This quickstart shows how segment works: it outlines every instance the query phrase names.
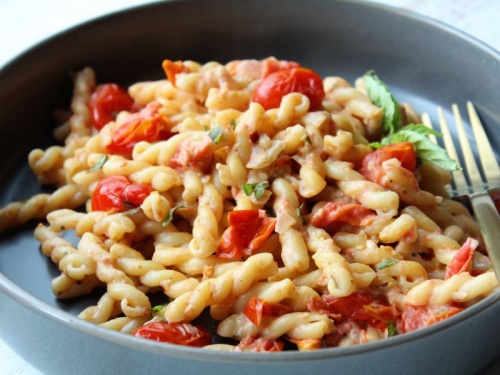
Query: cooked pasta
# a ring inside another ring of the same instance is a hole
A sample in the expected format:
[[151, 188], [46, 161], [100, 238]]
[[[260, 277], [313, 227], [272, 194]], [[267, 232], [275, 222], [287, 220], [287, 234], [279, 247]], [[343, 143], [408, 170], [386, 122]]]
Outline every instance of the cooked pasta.
[[[87, 67], [75, 76], [70, 118], [53, 132], [60, 144], [32, 151], [27, 161], [41, 183], [56, 186], [53, 194], [39, 194], [0, 209], [0, 231], [22, 225], [31, 220], [47, 219], [34, 230], [42, 251], [62, 272], [51, 284], [56, 298], [75, 298], [96, 290], [103, 291], [98, 303], [83, 310], [78, 317], [113, 330], [170, 343], [204, 347], [212, 350], [247, 351], [313, 350], [366, 343], [421, 328], [459, 312], [497, 290], [498, 286], [475, 221], [466, 209], [446, 195], [449, 172], [431, 161], [417, 160], [418, 149], [411, 142], [387, 142], [386, 109], [371, 97], [367, 75], [352, 84], [338, 76], [321, 77], [296, 63], [269, 58], [262, 60], [238, 60], [224, 64], [164, 60], [165, 80], [138, 82], [127, 89], [113, 83], [96, 84], [99, 75]], [[204, 313], [217, 323], [218, 343], [213, 343], [197, 319]], [[409, 114], [399, 126], [419, 121], [417, 113], [406, 102], [395, 109]], [[73, 244], [62, 235], [67, 231], [75, 232], [79, 242]]]

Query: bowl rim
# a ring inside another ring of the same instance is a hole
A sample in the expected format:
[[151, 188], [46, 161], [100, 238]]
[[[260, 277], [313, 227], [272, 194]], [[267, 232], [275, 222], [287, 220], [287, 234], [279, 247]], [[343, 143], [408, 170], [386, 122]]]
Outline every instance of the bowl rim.
[[[326, 348], [314, 351], [287, 351], [276, 353], [233, 352], [213, 350], [206, 350], [143, 339], [102, 327], [81, 319], [40, 299], [12, 281], [0, 271], [0, 292], [16, 301], [33, 312], [80, 332], [111, 343], [164, 356], [173, 355], [177, 357], [193, 359], [193, 353], [200, 360], [223, 362], [289, 362], [353, 356], [381, 350], [419, 340], [425, 337], [448, 329], [495, 306], [500, 301], [500, 289], [456, 315], [428, 327], [393, 337], [355, 346]], [[105, 22], [111, 19], [146, 9], [167, 6], [171, 4], [186, 2], [193, 2], [197, 0], [148, 0], [148, 2], [109, 12], [68, 27], [40, 40], [25, 50], [15, 55], [0, 66], [0, 78], [9, 68], [38, 50], [71, 33], [84, 32], [86, 28], [91, 28], [97, 23]], [[442, 31], [478, 48], [500, 62], [500, 52], [477, 38], [453, 26], [425, 15], [391, 5], [363, 0], [329, 0], [335, 2], [354, 4], [361, 8], [375, 8], [397, 16], [413, 20], [432, 28]]]

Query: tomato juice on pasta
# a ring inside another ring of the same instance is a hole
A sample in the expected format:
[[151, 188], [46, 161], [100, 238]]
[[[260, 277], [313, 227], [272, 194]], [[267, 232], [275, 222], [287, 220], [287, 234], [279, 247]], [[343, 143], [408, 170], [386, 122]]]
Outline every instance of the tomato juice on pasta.
[[[400, 104], [374, 72], [368, 72], [351, 84], [339, 76], [320, 77], [316, 72], [295, 62], [273, 59], [200, 63], [163, 60], [164, 80], [137, 82], [126, 89], [115, 82], [98, 82], [91, 67], [75, 74], [70, 118], [55, 129], [56, 146], [31, 151], [28, 163], [42, 184], [56, 186], [53, 194], [40, 194], [6, 206], [0, 210], [0, 231], [21, 225], [30, 220], [47, 220], [34, 230], [42, 251], [62, 272], [51, 284], [55, 297], [66, 300], [101, 289], [103, 297], [80, 313], [80, 318], [111, 329], [153, 340], [216, 350], [256, 351], [309, 350], [366, 343], [417, 330], [453, 316], [496, 290], [498, 286], [477, 225], [466, 208], [449, 197], [445, 188], [456, 165], [427, 135], [440, 135], [424, 126], [410, 104]], [[229, 344], [213, 344], [209, 332], [196, 319], [204, 312], [217, 322], [217, 334]], [[79, 238], [76, 244], [64, 239], [63, 232], [73, 230]]]

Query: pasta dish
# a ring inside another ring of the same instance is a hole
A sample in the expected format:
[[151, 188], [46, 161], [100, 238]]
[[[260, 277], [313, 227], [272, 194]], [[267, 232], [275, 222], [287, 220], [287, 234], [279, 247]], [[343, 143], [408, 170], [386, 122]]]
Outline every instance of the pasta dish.
[[[423, 125], [412, 105], [398, 102], [375, 72], [368, 72], [352, 83], [339, 76], [322, 77], [298, 63], [271, 58], [260, 60], [237, 60], [226, 63], [163, 60], [164, 80], [138, 82], [126, 88], [112, 82], [97, 83], [96, 74], [90, 67], [76, 73], [70, 111], [58, 113], [59, 124], [53, 134], [58, 143], [44, 150], [34, 149], [27, 161], [41, 184], [55, 186], [53, 193], [35, 195], [24, 201], [11, 203], [0, 210], [0, 232], [38, 219], [34, 234], [43, 252], [61, 271], [50, 286], [57, 299], [75, 298], [97, 290], [103, 293], [98, 302], [79, 313], [79, 318], [110, 329], [148, 339], [215, 350], [254, 351], [310, 350], [362, 344], [417, 330], [455, 315], [499, 288], [476, 223], [464, 205], [451, 199], [445, 189], [457, 164], [428, 136], [439, 134]], [[199, 322], [201, 314], [208, 314], [216, 323], [216, 338]], [[64, 233], [74, 233], [78, 239], [76, 244], [66, 238]]]

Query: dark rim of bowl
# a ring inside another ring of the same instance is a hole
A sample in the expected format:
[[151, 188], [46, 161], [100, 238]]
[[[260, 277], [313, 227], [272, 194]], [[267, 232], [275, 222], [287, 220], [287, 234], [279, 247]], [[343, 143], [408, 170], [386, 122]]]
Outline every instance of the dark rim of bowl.
[[[441, 331], [447, 330], [455, 325], [468, 319], [495, 305], [500, 299], [500, 290], [496, 291], [481, 301], [460, 313], [433, 325], [419, 330], [378, 341], [350, 347], [337, 347], [305, 352], [289, 351], [274, 353], [229, 352], [224, 351], [206, 350], [146, 340], [104, 328], [78, 318], [43, 301], [23, 289], [0, 272], [0, 288], [2, 292], [26, 307], [39, 314], [71, 328], [103, 340], [127, 347], [143, 350], [162, 355], [174, 355], [180, 357], [192, 359], [195, 353], [202, 360], [231, 362], [236, 361], [261, 362], [298, 361], [351, 356], [376, 351], [414, 341]], [[470, 35], [449, 25], [426, 16], [393, 6], [360, 0], [335, 0], [346, 3], [354, 3], [359, 7], [377, 8], [396, 16], [414, 20], [426, 25], [446, 32], [467, 43], [471, 44], [500, 61], [500, 53], [490, 46]], [[63, 38], [65, 34], [90, 27], [96, 22], [103, 22], [111, 18], [135, 12], [142, 9], [160, 6], [166, 6], [170, 3], [189, 1], [193, 0], [172, 0], [167, 3], [157, 1], [134, 6], [102, 15], [68, 28], [44, 39], [12, 59], [0, 68], [0, 73], [27, 55], [32, 51], [50, 44], [52, 40]]]

